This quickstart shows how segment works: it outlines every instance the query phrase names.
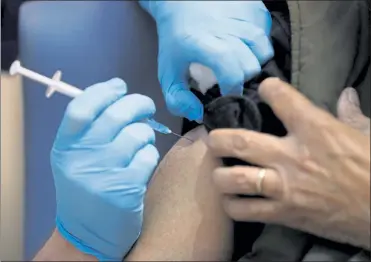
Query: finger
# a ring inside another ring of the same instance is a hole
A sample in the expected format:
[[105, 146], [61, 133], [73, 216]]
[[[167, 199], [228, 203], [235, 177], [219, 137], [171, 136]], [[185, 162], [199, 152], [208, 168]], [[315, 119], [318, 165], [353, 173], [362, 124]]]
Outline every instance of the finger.
[[187, 85], [183, 83], [178, 83], [180, 84], [175, 84], [169, 87], [168, 92], [164, 94], [166, 103], [169, 110], [173, 115], [184, 117], [191, 121], [202, 121], [203, 115], [203, 107], [199, 99], [190, 91], [186, 89]]
[[305, 97], [296, 90], [289, 84], [282, 81], [277, 78], [269, 78], [264, 80], [259, 87], [259, 93], [261, 97], [272, 109], [276, 115], [284, 124], [288, 130], [295, 131], [295, 129], [302, 128], [307, 129], [306, 124], [312, 124], [314, 119], [318, 122], [323, 115], [323, 112], [317, 108]]
[[253, 222], [274, 223], [280, 215], [280, 205], [278, 201], [273, 200], [269, 199], [249, 198], [242, 198], [235, 196], [225, 196], [223, 199], [223, 206], [225, 211], [232, 219], [236, 221]]
[[131, 162], [127, 167], [127, 173], [129, 177], [124, 179], [128, 179], [131, 183], [140, 185], [141, 184], [148, 184], [152, 176], [159, 161], [160, 157], [159, 153], [155, 146], [151, 144], [148, 144], [136, 152]]
[[109, 106], [122, 97], [127, 93], [127, 87], [124, 81], [118, 78], [114, 78], [106, 82], [97, 84], [87, 88], [83, 93], [71, 101], [66, 109], [64, 117], [58, 131], [57, 138], [62, 139], [64, 144], [69, 140], [77, 137], [81, 137], [82, 135], [97, 117]]
[[232, 44], [231, 48], [232, 48], [236, 58], [239, 62], [242, 69], [244, 73], [244, 82], [251, 80], [254, 77], [260, 73], [261, 69], [261, 67], [258, 60], [252, 52], [249, 47], [244, 44], [240, 39], [234, 37], [230, 37], [228, 41]]
[[90, 143], [99, 144], [110, 142], [117, 136], [124, 127], [131, 123], [137, 122], [153, 116], [156, 110], [155, 105], [152, 99], [146, 96], [138, 94], [131, 94], [123, 97], [107, 108], [101, 114], [94, 122], [84, 136], [84, 140]]
[[360, 108], [360, 104], [358, 95], [355, 89], [353, 88], [347, 87], [349, 88], [344, 89], [341, 94], [337, 104], [337, 108], [338, 116], [340, 120], [344, 120], [346, 122], [349, 118], [356, 117], [363, 115], [361, 110]]
[[220, 89], [222, 95], [233, 94], [241, 95], [243, 90], [244, 78], [244, 74], [240, 66], [239, 62], [235, 57], [232, 49], [225, 44], [225, 41], [214, 36], [206, 35], [208, 36], [203, 36], [198, 39], [197, 44], [185, 41], [186, 48], [188, 48], [188, 53], [192, 60], [192, 62], [198, 63], [210, 68], [214, 73], [218, 81]]
[[280, 199], [283, 193], [283, 188], [282, 181], [279, 176], [274, 170], [269, 168], [265, 170], [265, 177], [261, 181], [261, 188], [260, 193], [258, 189], [259, 177], [259, 173], [263, 169], [255, 167], [239, 166], [235, 166], [233, 167], [221, 167], [214, 170], [213, 175], [213, 180], [218, 189], [221, 193], [228, 194], [260, 195], [271, 198]]
[[110, 153], [114, 159], [113, 158], [113, 162], [117, 163], [121, 163], [121, 165], [128, 166], [137, 152], [139, 150], [148, 144], [155, 144], [155, 134], [152, 128], [148, 124], [142, 123], [133, 123], [123, 128], [120, 133], [116, 136], [115, 140], [110, 143], [109, 147]]
[[[264, 64], [274, 57], [274, 50], [270, 40], [267, 34], [263, 30], [256, 26], [248, 22], [232, 20], [231, 19], [230, 23], [235, 23], [229, 28], [234, 28], [232, 35], [237, 38], [241, 40], [251, 51], [261, 65]], [[269, 27], [269, 33], [270, 31], [270, 25]]]
[[188, 85], [186, 80], [186, 76], [188, 73], [188, 63], [181, 60], [180, 61], [174, 58], [169, 58], [164, 55], [160, 57], [159, 66], [160, 64], [159, 73], [159, 80], [161, 84], [163, 93], [168, 110], [174, 115], [178, 116], [185, 117], [190, 120], [201, 121], [203, 117], [203, 107], [199, 99], [188, 89]]
[[362, 131], [366, 134], [370, 134], [370, 119], [364, 116], [360, 108], [360, 103], [358, 95], [355, 89], [351, 87], [344, 89], [338, 101], [337, 108], [337, 112], [339, 120], [355, 129]]
[[269, 135], [243, 129], [220, 129], [211, 131], [207, 140], [207, 144], [213, 154], [218, 157], [234, 157], [257, 165], [270, 167], [274, 168], [283, 158], [287, 157], [290, 151], [280, 138]]

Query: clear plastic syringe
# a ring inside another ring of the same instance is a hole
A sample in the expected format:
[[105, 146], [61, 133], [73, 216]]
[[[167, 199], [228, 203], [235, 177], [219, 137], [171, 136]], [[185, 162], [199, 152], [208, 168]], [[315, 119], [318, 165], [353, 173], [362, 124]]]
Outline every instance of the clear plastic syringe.
[[[68, 84], [61, 81], [61, 72], [57, 71], [51, 79], [26, 68], [22, 67], [21, 62], [17, 60], [12, 63], [9, 71], [10, 75], [15, 75], [19, 74], [25, 77], [33, 80], [40, 83], [48, 86], [45, 94], [48, 99], [54, 94], [52, 93], [58, 92], [67, 96], [74, 98], [79, 95], [83, 93], [84, 91], [74, 86]], [[175, 133], [168, 127], [150, 118], [150, 119], [143, 120], [154, 130], [163, 134], [172, 134], [178, 137], [187, 139], [193, 142], [193, 140]]]

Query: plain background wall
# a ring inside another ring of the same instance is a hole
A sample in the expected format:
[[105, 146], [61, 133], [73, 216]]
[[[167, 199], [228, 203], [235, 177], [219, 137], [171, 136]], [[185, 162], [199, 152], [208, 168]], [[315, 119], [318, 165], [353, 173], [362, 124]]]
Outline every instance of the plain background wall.
[[0, 252], [2, 261], [19, 261], [23, 259], [23, 237], [24, 197], [24, 164], [23, 125], [23, 110], [21, 81], [19, 77], [11, 77], [2, 72], [1, 77], [1, 164], [1, 219], [0, 223], [1, 229], [1, 250]]
[[[141, 9], [136, 1], [33, 1], [23, 4], [20, 13], [20, 60], [26, 67], [51, 77], [57, 69], [62, 70], [62, 80], [82, 88], [98, 82], [105, 81], [113, 77], [119, 77], [125, 80], [131, 93], [141, 93], [149, 96], [155, 100], [157, 111], [155, 119], [170, 126], [175, 132], [179, 132], [181, 125], [181, 119], [173, 117], [167, 112], [157, 78], [157, 38], [154, 21]], [[24, 251], [26, 260], [30, 260], [48, 237], [54, 227], [55, 209], [55, 198], [53, 181], [49, 163], [49, 153], [58, 127], [69, 99], [56, 94], [49, 100], [44, 98], [45, 88], [36, 83], [25, 80], [24, 85], [26, 171], [25, 192], [26, 205], [25, 214]], [[156, 145], [163, 156], [177, 139], [171, 136], [157, 135]]]

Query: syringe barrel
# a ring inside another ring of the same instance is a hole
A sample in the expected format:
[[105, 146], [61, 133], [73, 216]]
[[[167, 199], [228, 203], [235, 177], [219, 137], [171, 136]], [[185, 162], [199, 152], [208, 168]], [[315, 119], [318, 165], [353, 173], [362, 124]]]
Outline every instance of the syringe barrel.
[[51, 86], [57, 90], [58, 92], [73, 98], [83, 93], [83, 90], [65, 83], [63, 82], [56, 81], [52, 79], [46, 77], [42, 75], [32, 71], [25, 68], [19, 68], [19, 73], [37, 82], [41, 83], [45, 85]]
[[172, 132], [168, 127], [158, 122], [151, 118], [149, 118], [143, 121], [148, 124], [151, 128], [158, 132], [162, 133], [163, 134], [171, 134]]

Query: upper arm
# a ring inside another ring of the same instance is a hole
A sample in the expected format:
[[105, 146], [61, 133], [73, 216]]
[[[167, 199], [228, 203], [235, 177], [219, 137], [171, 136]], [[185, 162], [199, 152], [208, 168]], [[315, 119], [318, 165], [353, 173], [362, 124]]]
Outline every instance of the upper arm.
[[204, 127], [198, 127], [185, 135], [192, 139], [193, 143], [185, 139], [180, 139], [164, 158], [155, 173], [150, 184], [146, 198], [143, 229], [140, 239], [128, 258], [130, 260], [199, 260], [213, 261], [230, 259], [232, 240], [232, 222], [224, 213], [221, 206], [220, 198], [213, 186], [211, 176], [211, 171], [222, 163], [208, 152], [204, 139], [208, 135]]

